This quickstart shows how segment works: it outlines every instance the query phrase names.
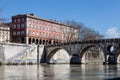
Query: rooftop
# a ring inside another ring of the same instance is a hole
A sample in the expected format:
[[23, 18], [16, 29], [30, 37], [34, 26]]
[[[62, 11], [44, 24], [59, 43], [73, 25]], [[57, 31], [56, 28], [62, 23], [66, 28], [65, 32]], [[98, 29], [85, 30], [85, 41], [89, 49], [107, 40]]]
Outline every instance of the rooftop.
[[50, 20], [37, 17], [35, 14], [19, 14], [11, 17], [13, 18], [26, 17], [28, 17], [40, 20], [45, 21], [52, 23], [54, 23], [60, 25], [66, 26], [69, 27], [75, 28], [77, 27], [73, 27], [66, 24], [59, 22], [61, 21], [54, 20]]

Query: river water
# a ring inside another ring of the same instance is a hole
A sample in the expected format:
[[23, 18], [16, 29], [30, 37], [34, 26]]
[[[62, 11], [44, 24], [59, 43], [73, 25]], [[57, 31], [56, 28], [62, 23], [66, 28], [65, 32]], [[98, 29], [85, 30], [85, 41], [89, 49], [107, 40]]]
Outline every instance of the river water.
[[94, 64], [88, 64], [76, 65], [62, 64], [50, 65], [44, 64], [40, 64], [42, 65], [4, 65], [0, 66], [0, 80], [112, 80], [117, 79], [115, 80], [120, 80], [120, 65], [110, 65]]

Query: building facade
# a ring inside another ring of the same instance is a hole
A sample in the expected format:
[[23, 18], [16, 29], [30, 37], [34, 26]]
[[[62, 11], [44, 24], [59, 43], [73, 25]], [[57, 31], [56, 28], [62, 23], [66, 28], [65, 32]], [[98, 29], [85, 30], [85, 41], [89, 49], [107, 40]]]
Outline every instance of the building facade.
[[54, 21], [50, 20], [48, 20], [37, 17], [33, 14], [22, 14], [20, 15], [12, 16], [12, 20], [11, 35], [11, 41], [14, 42], [19, 43], [34, 44], [32, 43], [39, 44], [47, 44], [60, 43], [60, 42], [64, 41], [63, 30], [62, 28], [64, 27], [68, 27], [68, 26], [59, 22]]
[[10, 23], [3, 23], [5, 24], [0, 24], [0, 42], [9, 42], [10, 40]]

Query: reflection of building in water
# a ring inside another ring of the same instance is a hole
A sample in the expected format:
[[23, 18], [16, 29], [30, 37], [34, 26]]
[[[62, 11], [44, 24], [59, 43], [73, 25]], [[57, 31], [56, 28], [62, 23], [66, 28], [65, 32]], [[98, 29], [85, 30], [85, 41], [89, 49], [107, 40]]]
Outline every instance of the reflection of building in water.
[[0, 42], [6, 42], [10, 41], [10, 24], [8, 23], [4, 24], [0, 24]]

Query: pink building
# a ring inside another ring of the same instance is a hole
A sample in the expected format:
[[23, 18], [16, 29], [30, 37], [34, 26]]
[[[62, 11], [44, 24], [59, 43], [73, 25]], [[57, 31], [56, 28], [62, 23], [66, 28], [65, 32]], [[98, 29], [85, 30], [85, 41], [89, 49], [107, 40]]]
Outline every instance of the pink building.
[[63, 41], [62, 31], [62, 27], [65, 26], [66, 26], [66, 25], [59, 22], [48, 20], [36, 17], [34, 14], [22, 14], [20, 15], [12, 16], [12, 20], [11, 35], [11, 41], [14, 42], [19, 43], [34, 44], [32, 43], [39, 44], [49, 44], [58, 43]]

